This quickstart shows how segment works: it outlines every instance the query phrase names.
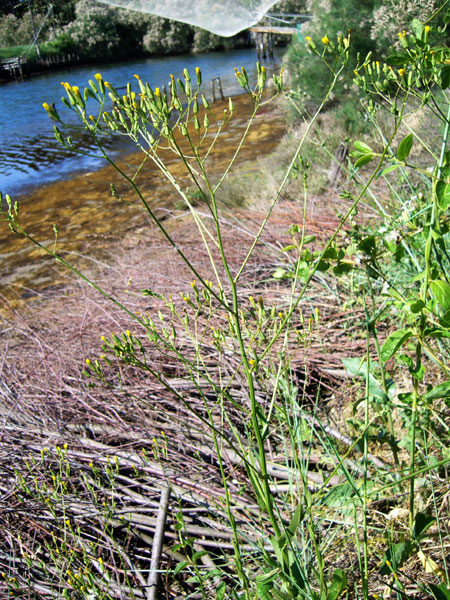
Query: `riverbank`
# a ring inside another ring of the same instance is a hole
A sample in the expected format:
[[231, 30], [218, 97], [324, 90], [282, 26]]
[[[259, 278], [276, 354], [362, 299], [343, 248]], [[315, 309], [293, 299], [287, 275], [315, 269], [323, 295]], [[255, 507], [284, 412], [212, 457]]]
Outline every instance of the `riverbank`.
[[[101, 71], [103, 77], [122, 93], [128, 81], [137, 94], [140, 89], [133, 74], [138, 74], [153, 87], [167, 87], [170, 73], [180, 78], [185, 67], [193, 74], [198, 66], [203, 73], [203, 93], [212, 102], [212, 80], [216, 80], [220, 78], [223, 92], [226, 97], [242, 93], [233, 68], [245, 66], [251, 82], [256, 82], [256, 60], [253, 50], [173, 56], [78, 67], [52, 72], [19, 82], [13, 82], [0, 86], [0, 148], [0, 190], [13, 196], [21, 195], [37, 187], [72, 177], [76, 173], [84, 173], [97, 170], [105, 164], [103, 159], [96, 156], [89, 136], [81, 132], [73, 134], [75, 143], [80, 145], [87, 154], [80, 155], [63, 148], [55, 139], [53, 130], [54, 122], [50, 120], [42, 107], [43, 103], [53, 104], [67, 122], [74, 123], [73, 116], [61, 102], [62, 93], [61, 80], [83, 89], [96, 73]], [[115, 158], [131, 151], [116, 138], [107, 146]], [[274, 63], [266, 66], [269, 73], [277, 68]]]
[[[58, 226], [57, 250], [66, 258], [71, 257], [78, 267], [85, 266], [94, 259], [102, 260], [113, 251], [114, 244], [119, 243], [127, 231], [139, 229], [147, 218], [137, 200], [123, 182], [113, 167], [108, 166], [95, 171], [39, 188], [18, 198], [21, 208], [21, 218], [23, 223], [36, 239], [47, 245], [53, 245], [53, 224]], [[22, 239], [12, 234], [6, 223], [2, 222], [0, 226], [0, 255], [2, 262], [2, 276], [0, 286], [0, 293], [14, 305], [28, 299], [38, 293], [59, 285], [67, 276], [51, 259]], [[249, 163], [270, 152], [276, 147], [285, 130], [284, 114], [278, 105], [271, 103], [261, 109], [241, 151], [239, 164]], [[219, 175], [234, 151], [246, 125], [250, 109], [250, 100], [247, 95], [234, 96], [235, 114], [221, 135], [221, 142], [215, 146], [208, 162], [213, 177]], [[139, 182], [149, 204], [156, 212], [170, 214], [181, 208], [176, 193], [151, 163], [147, 162], [139, 175]], [[190, 188], [191, 184], [176, 158], [170, 154], [163, 154], [173, 174], [181, 180], [183, 189]], [[124, 157], [118, 165], [131, 174], [140, 164], [141, 154], [135, 153]], [[218, 102], [211, 107], [211, 120], [219, 120], [228, 106], [228, 101]], [[115, 185], [121, 201], [111, 196], [110, 183]]]

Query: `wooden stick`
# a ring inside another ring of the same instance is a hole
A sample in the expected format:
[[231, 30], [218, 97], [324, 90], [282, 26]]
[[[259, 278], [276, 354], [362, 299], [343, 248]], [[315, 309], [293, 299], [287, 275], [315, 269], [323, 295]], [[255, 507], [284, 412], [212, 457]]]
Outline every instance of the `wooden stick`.
[[159, 577], [159, 566], [162, 548], [163, 546], [164, 533], [171, 490], [169, 486], [162, 489], [160, 501], [153, 543], [150, 570], [148, 581], [149, 587], [147, 591], [147, 596], [148, 600], [156, 600], [156, 595]]

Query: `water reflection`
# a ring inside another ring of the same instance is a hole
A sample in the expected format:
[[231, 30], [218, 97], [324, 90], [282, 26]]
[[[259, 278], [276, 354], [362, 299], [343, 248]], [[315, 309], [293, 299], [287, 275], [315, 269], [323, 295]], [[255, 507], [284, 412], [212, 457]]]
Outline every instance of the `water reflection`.
[[[55, 139], [53, 133], [53, 123], [42, 108], [42, 102], [53, 102], [66, 121], [71, 115], [59, 100], [62, 95], [61, 80], [83, 88], [100, 67], [90, 66], [49, 73], [21, 82], [13, 82], [0, 86], [0, 191], [16, 195], [36, 186], [67, 178], [75, 172], [92, 171], [104, 165], [104, 160], [97, 156], [83, 156], [62, 147]], [[197, 65], [202, 69], [206, 95], [210, 95], [209, 80], [220, 75], [225, 93], [230, 95], [238, 92], [239, 88], [234, 75], [234, 66], [245, 66], [249, 73], [255, 75], [255, 54], [253, 49], [190, 56], [167, 57], [105, 65], [100, 68], [104, 78], [118, 88], [131, 81], [138, 92], [133, 74], [137, 73], [154, 87], [166, 84], [170, 73], [180, 77], [185, 67], [193, 71]], [[130, 148], [124, 139], [110, 138], [106, 141], [109, 151], [116, 155], [125, 153]], [[88, 134], [78, 133], [77, 141], [85, 151], [93, 150]]]

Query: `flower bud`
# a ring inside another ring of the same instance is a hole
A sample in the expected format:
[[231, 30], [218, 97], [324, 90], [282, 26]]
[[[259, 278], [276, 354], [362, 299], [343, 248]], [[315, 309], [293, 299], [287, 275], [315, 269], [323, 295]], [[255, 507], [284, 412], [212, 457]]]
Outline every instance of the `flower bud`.
[[200, 87], [202, 83], [202, 76], [201, 71], [199, 67], [196, 67], [195, 70], [196, 74], [197, 82], [198, 87]]

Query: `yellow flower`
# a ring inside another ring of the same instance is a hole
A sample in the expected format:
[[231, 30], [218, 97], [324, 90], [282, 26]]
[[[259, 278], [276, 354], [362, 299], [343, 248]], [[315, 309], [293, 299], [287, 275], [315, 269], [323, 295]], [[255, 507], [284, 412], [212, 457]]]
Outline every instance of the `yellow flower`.
[[430, 26], [426, 25], [424, 28], [425, 33], [428, 33], [430, 30]]
[[78, 96], [81, 97], [80, 91], [78, 86], [73, 86], [72, 89], [73, 93]]
[[85, 361], [88, 366], [91, 364], [91, 361], [88, 357]]
[[308, 42], [309, 42], [313, 39], [309, 36], [305, 36], [305, 40]]
[[405, 70], [406, 69], [402, 68], [400, 69], [399, 70], [399, 75], [403, 77], [405, 74]]
[[48, 105], [49, 104], [44, 102], [42, 105], [45, 110], [48, 111], [50, 108], [50, 106]]
[[322, 43], [326, 46], [329, 46], [330, 45], [330, 41], [327, 35], [326, 35], [321, 39]]
[[100, 73], [96, 73], [94, 76], [95, 79], [100, 82], [102, 79], [102, 75]]

